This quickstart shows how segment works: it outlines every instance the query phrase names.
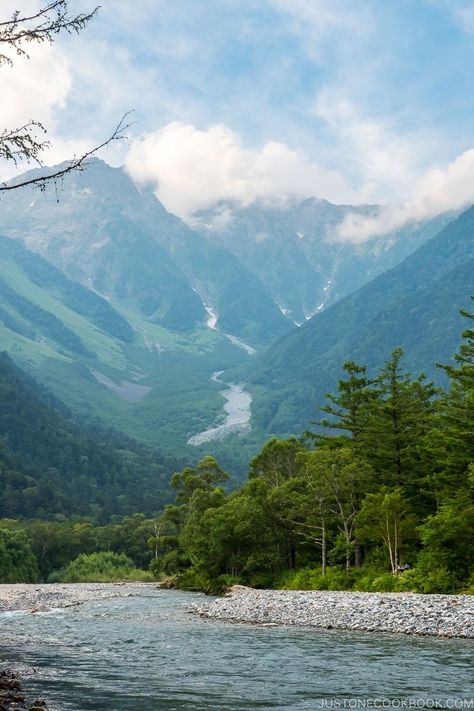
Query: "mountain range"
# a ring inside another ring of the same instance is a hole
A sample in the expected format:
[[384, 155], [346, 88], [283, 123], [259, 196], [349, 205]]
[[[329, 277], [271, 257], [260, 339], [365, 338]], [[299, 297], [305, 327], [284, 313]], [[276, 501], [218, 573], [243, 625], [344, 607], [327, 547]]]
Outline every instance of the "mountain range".
[[[378, 206], [340, 206], [316, 199], [271, 206], [258, 203], [245, 207], [223, 202], [194, 216], [191, 226], [167, 212], [151, 190], [137, 187], [124, 170], [93, 159], [85, 171], [69, 175], [56, 190], [21, 189], [0, 200], [0, 345], [16, 362], [49, 388], [80, 416], [95, 419], [168, 452], [193, 458], [200, 452], [187, 441], [224, 420], [222, 380], [245, 382], [253, 397], [251, 433], [199, 447], [221, 453], [227, 464], [240, 461], [268, 435], [302, 431], [327, 390], [335, 387], [343, 360], [360, 358], [372, 366], [380, 363], [393, 345], [405, 345], [410, 368], [428, 368], [435, 359], [449, 357], [459, 329], [456, 313], [472, 291], [472, 238], [470, 214], [445, 215], [360, 244], [342, 243], [336, 239], [336, 227], [350, 211], [371, 215]], [[453, 239], [459, 247], [446, 252]]]

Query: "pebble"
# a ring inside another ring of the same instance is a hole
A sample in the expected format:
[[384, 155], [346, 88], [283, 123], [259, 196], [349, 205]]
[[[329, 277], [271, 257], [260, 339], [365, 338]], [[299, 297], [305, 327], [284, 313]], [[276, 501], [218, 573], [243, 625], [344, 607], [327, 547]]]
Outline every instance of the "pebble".
[[41, 585], [29, 584], [0, 584], [0, 612], [23, 610], [33, 614], [48, 612], [53, 609], [70, 607], [78, 605], [92, 599], [107, 599], [121, 597], [127, 597], [134, 594], [129, 588], [139, 589], [160, 587], [158, 583], [137, 583], [132, 582], [125, 584], [93, 583], [63, 584], [45, 584]]
[[371, 631], [385, 633], [399, 633], [454, 638], [474, 638], [474, 597], [466, 595], [424, 595], [409, 593], [372, 593], [337, 591], [317, 591], [257, 590], [236, 585], [227, 595], [211, 601], [190, 606], [189, 611], [208, 619], [265, 625], [294, 625], [330, 629]]

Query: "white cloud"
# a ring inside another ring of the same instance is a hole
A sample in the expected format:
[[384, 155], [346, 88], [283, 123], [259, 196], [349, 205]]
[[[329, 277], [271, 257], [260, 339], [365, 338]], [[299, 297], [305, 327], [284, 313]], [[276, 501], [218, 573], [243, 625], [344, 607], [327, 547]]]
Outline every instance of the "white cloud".
[[466, 33], [474, 36], [474, 3], [471, 2], [463, 6], [459, 7], [454, 10], [456, 20]]
[[[428, 131], [408, 130], [394, 117], [390, 119], [364, 115], [355, 103], [346, 98], [344, 92], [334, 89], [324, 89], [319, 93], [315, 106], [315, 115], [324, 122], [334, 136], [334, 143], [339, 153], [339, 162], [343, 161], [347, 172], [352, 173], [359, 186], [359, 199], [363, 202], [384, 202], [405, 199], [411, 192], [415, 183], [425, 170], [428, 157], [432, 155], [436, 138]], [[439, 140], [437, 146], [439, 151]]]
[[328, 35], [333, 39], [341, 40], [341, 33], [350, 35], [353, 41], [355, 36], [366, 36], [373, 28], [372, 16], [368, 9], [359, 3], [356, 8], [352, 0], [268, 0], [271, 7], [291, 18], [294, 28], [308, 40], [307, 47], [311, 50], [310, 54], [318, 54], [319, 49], [314, 43]]
[[13, 128], [31, 119], [37, 120], [52, 125], [57, 109], [64, 107], [66, 99], [71, 87], [71, 75], [66, 61], [53, 46], [46, 44], [28, 46], [29, 59], [24, 56], [15, 57], [13, 68], [7, 65], [0, 66], [0, 92], [2, 104], [1, 119], [2, 127]]
[[474, 148], [461, 154], [444, 169], [437, 168], [429, 170], [418, 183], [410, 200], [398, 206], [389, 206], [381, 208], [376, 216], [366, 217], [352, 213], [346, 216], [345, 220], [340, 224], [337, 231], [339, 239], [358, 243], [395, 230], [410, 222], [415, 222], [428, 219], [449, 211], [459, 210], [474, 203]]
[[150, 183], [156, 186], [156, 194], [168, 210], [188, 220], [195, 212], [210, 206], [221, 200], [234, 200], [246, 206], [257, 199], [273, 201], [291, 197], [319, 196], [331, 200], [340, 199], [353, 200], [354, 194], [339, 173], [325, 169], [283, 143], [269, 141], [260, 148], [252, 149], [244, 147], [238, 134], [223, 125], [216, 125], [202, 131], [189, 124], [171, 123], [160, 130], [143, 136], [132, 144], [126, 163], [128, 169], [133, 178], [140, 183]]

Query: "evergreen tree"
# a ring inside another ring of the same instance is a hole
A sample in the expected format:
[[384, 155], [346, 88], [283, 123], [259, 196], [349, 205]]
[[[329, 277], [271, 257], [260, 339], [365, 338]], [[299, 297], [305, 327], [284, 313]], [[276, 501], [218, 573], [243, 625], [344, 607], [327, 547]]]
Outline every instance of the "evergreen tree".
[[[348, 378], [339, 380], [337, 394], [327, 394], [326, 398], [329, 402], [320, 409], [331, 417], [312, 423], [326, 428], [342, 431], [344, 439], [349, 436], [355, 443], [359, 442], [365, 430], [367, 419], [367, 407], [374, 397], [375, 393], [372, 387], [374, 381], [367, 378], [367, 367], [359, 365], [352, 361], [348, 361], [342, 366]], [[330, 436], [307, 432], [308, 436], [314, 438], [319, 442], [338, 444], [338, 441], [332, 442]], [[345, 446], [344, 440], [341, 445]]]
[[[439, 438], [438, 445], [442, 446], [444, 458], [443, 467], [438, 476], [439, 488], [446, 493], [453, 492], [465, 481], [470, 463], [474, 461], [474, 328], [468, 327], [461, 334], [464, 340], [454, 357], [455, 365], [441, 365], [450, 378], [450, 388], [448, 394], [441, 400], [440, 407], [439, 428], [436, 434]], [[474, 321], [474, 314], [466, 311], [461, 311], [462, 315], [469, 320], [469, 327]]]
[[424, 480], [422, 442], [423, 438], [433, 425], [434, 404], [433, 399], [436, 391], [431, 383], [426, 383], [423, 374], [413, 381], [410, 374], [403, 371], [401, 364], [403, 353], [402, 348], [396, 348], [381, 370], [376, 381], [377, 397], [372, 398], [367, 409], [367, 418], [365, 428], [361, 436], [361, 451], [377, 473], [379, 481], [383, 485], [402, 487], [410, 501], [418, 500], [425, 495], [421, 488]]

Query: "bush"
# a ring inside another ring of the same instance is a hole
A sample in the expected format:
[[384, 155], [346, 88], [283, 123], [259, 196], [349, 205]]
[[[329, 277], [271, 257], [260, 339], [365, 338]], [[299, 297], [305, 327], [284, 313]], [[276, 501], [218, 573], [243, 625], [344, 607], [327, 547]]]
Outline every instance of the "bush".
[[426, 594], [449, 594], [458, 592], [460, 587], [460, 582], [453, 573], [443, 566], [438, 567], [434, 569], [427, 569], [421, 561], [419, 566], [398, 576], [398, 589], [402, 591], [411, 591]]
[[104, 551], [90, 554], [81, 554], [67, 565], [62, 571], [58, 571], [49, 577], [49, 582], [68, 582], [72, 583], [83, 582], [101, 582], [134, 581], [149, 582], [154, 580], [153, 575], [149, 572], [136, 568], [132, 560], [124, 554], [120, 554], [109, 551]]
[[356, 574], [354, 570], [347, 571], [343, 568], [339, 567], [331, 567], [327, 569], [326, 576], [322, 575], [321, 567], [315, 568], [306, 567], [291, 574], [287, 574], [284, 578], [280, 580], [280, 585], [283, 589], [298, 590], [350, 590], [354, 585]]
[[0, 519], [0, 582], [5, 583], [27, 583], [39, 581], [39, 572], [36, 559], [26, 532], [15, 520]]

